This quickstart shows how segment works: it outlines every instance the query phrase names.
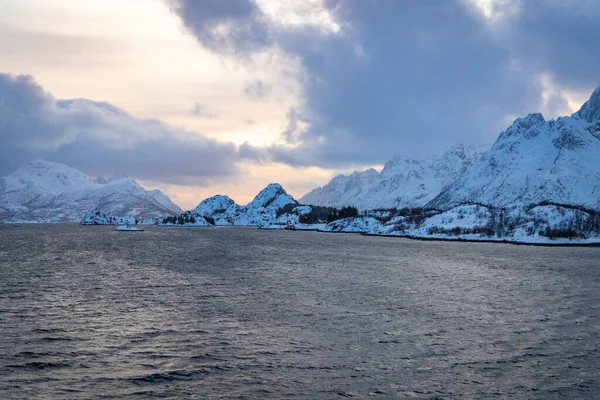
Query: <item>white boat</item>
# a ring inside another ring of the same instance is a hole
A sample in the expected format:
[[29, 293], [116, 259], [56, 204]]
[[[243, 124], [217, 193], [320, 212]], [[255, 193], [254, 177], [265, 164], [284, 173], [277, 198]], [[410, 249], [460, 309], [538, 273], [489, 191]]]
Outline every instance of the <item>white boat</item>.
[[119, 226], [114, 230], [119, 231], [142, 231], [144, 230], [139, 228], [133, 227], [131, 227], [130, 224], [128, 224], [123, 226]]

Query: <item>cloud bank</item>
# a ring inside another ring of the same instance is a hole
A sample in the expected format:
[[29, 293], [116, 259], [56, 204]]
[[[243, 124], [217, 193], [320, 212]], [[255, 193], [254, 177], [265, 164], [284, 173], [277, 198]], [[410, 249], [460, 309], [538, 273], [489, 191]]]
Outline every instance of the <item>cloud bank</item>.
[[238, 173], [234, 163], [240, 159], [236, 145], [216, 141], [195, 133], [173, 127], [159, 121], [137, 118], [110, 104], [82, 99], [70, 100], [58, 100], [44, 90], [30, 75], [20, 75], [0, 74], [0, 177], [9, 174], [25, 162], [38, 158], [62, 162], [95, 176], [105, 176], [124, 172], [138, 179], [146, 179], [160, 182], [205, 185], [213, 179]]
[[512, 118], [540, 110], [542, 105], [551, 113], [563, 113], [568, 106], [565, 93], [573, 91], [591, 92], [599, 83], [600, 48], [597, 39], [600, 35], [600, 3], [592, 0], [575, 0], [567, 2], [555, 0], [491, 0], [492, 9], [508, 12], [485, 15], [469, 0], [419, 1], [394, 1], [332, 0], [310, 2], [329, 14], [341, 29], [333, 30], [316, 24], [286, 25], [267, 15], [261, 4], [251, 0], [216, 1], [168, 0], [170, 7], [202, 45], [216, 53], [243, 61], [253, 54], [271, 51], [284, 53], [297, 60], [305, 72], [299, 106], [289, 112], [289, 125], [281, 134], [282, 142], [267, 149], [273, 160], [293, 165], [335, 167], [351, 164], [381, 163], [396, 154], [423, 155], [442, 151], [459, 140], [469, 143], [491, 142]]

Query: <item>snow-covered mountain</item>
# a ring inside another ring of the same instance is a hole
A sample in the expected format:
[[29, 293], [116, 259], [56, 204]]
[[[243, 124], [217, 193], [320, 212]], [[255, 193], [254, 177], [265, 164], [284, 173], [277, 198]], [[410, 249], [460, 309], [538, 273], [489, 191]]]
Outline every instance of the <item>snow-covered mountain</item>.
[[427, 206], [446, 209], [462, 203], [477, 203], [500, 207], [535, 204], [545, 202], [573, 205], [596, 209], [600, 209], [600, 86], [579, 111], [569, 116], [547, 121], [541, 114], [531, 114], [524, 118], [517, 119], [508, 129], [501, 133], [491, 149], [463, 175], [432, 200]]
[[[298, 229], [315, 229], [331, 232], [358, 232], [370, 234], [436, 239], [502, 241], [551, 244], [600, 244], [600, 86], [579, 111], [570, 116], [547, 121], [539, 113], [518, 119], [500, 135], [492, 147], [483, 155], [460, 144], [454, 146], [441, 157], [413, 160], [396, 157], [387, 163], [381, 173], [372, 169], [336, 177], [328, 184], [305, 195], [300, 201], [305, 204], [338, 207], [352, 205], [367, 211], [351, 218], [336, 217], [328, 209], [300, 205], [278, 184], [267, 185], [247, 206], [239, 206], [228, 196], [218, 195], [204, 200], [193, 210], [185, 212], [177, 220], [177, 224], [198, 226], [217, 225], [239, 225], [278, 229], [292, 225]], [[94, 223], [117, 223], [116, 219], [90, 212], [88, 219]], [[60, 182], [65, 185], [82, 178], [73, 177]]]
[[166, 208], [173, 211], [173, 213], [178, 213], [182, 211], [181, 208], [171, 201], [171, 199], [161, 191], [158, 188], [153, 190], [146, 190], [147, 194], [149, 195], [160, 204]]
[[277, 211], [288, 205], [298, 205], [297, 201], [290, 195], [285, 190], [282, 186], [276, 183], [272, 183], [259, 192], [259, 194], [248, 204], [244, 206], [237, 205], [229, 196], [219, 195], [213, 196], [202, 201], [194, 210], [186, 212], [184, 217], [192, 217], [196, 220], [203, 218], [216, 225], [262, 226], [268, 225], [277, 220]]
[[395, 236], [429, 239], [482, 241], [503, 241], [517, 243], [546, 244], [600, 244], [600, 213], [589, 210], [569, 206], [551, 205], [541, 205], [526, 207], [515, 206], [500, 209], [481, 205], [467, 204], [457, 206], [445, 211], [416, 209], [403, 213], [397, 210], [387, 212], [387, 215], [373, 215], [354, 218], [347, 218], [334, 221], [318, 230], [330, 232], [363, 233], [376, 235]]
[[297, 204], [296, 200], [292, 196], [288, 194], [282, 186], [276, 183], [272, 183], [259, 192], [251, 202], [245, 207], [248, 209], [259, 209], [263, 208], [272, 209], [278, 209], [289, 204]]
[[306, 194], [300, 200], [301, 203], [323, 206], [334, 207], [343, 207], [343, 206], [364, 204], [368, 191], [378, 180], [379, 174], [375, 169], [371, 168], [361, 172], [356, 171], [349, 175], [340, 174], [332, 179], [329, 183], [322, 187], [317, 188]]
[[457, 143], [440, 157], [430, 157], [423, 159], [411, 159], [398, 156], [386, 163], [380, 174], [372, 168], [362, 172], [355, 172], [350, 175], [340, 175], [334, 178], [326, 185], [309, 192], [300, 199], [300, 203], [315, 205], [337, 207], [352, 205], [362, 210], [373, 209], [413, 207], [422, 207], [434, 198], [446, 186], [452, 183], [479, 159], [480, 153], [470, 147], [466, 147], [461, 143]]
[[229, 197], [225, 195], [216, 195], [209, 198], [202, 200], [201, 203], [192, 211], [196, 214], [203, 217], [211, 217], [215, 214], [223, 213], [232, 206], [236, 205], [234, 201]]
[[182, 211], [159, 191], [147, 192], [132, 179], [124, 175], [113, 177], [108, 181], [101, 179], [93, 179], [79, 171], [63, 164], [40, 160], [36, 160], [24, 166], [9, 176], [0, 179], [0, 220], [28, 222], [78, 222], [87, 210], [98, 208], [108, 214], [116, 216], [129, 216], [145, 218], [176, 214]]
[[[290, 224], [298, 224], [302, 215], [312, 212], [310, 207], [302, 206], [277, 183], [272, 183], [266, 187], [248, 204], [244, 206], [238, 205], [229, 197], [225, 195], [216, 195], [203, 200], [195, 209], [183, 212], [176, 216], [171, 215], [157, 216], [136, 222], [143, 224], [201, 226], [217, 225], [222, 226], [235, 226], [278, 227], [282, 228]], [[80, 223], [90, 225], [118, 224], [129, 221], [136, 223], [135, 219], [122, 217], [108, 212], [102, 212], [91, 208], [85, 214]]]

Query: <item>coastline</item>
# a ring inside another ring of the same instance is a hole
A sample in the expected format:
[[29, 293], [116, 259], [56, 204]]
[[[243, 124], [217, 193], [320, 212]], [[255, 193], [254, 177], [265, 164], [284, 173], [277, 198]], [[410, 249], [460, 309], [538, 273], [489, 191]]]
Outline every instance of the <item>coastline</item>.
[[454, 238], [449, 237], [445, 238], [439, 237], [425, 237], [409, 235], [396, 235], [376, 234], [353, 232], [324, 232], [327, 233], [357, 233], [366, 236], [370, 236], [394, 238], [402, 238], [420, 241], [434, 241], [451, 242], [474, 243], [483, 243], [506, 244], [524, 246], [558, 247], [600, 247], [600, 240], [593, 242], [537, 242], [523, 242], [514, 240], [500, 239], [495, 240], [493, 239], [471, 239], [458, 237]]
[[[291, 230], [283, 228], [279, 228], [242, 225], [212, 225], [202, 226], [204, 225], [170, 224], [159, 225], [153, 224], [139, 224], [145, 226], [188, 228], [215, 228], [222, 227], [245, 228], [253, 228], [266, 231], [316, 232], [330, 234], [352, 234], [366, 236], [393, 238], [400, 238], [421, 241], [425, 241], [483, 243], [508, 244], [522, 246], [557, 247], [600, 247], [600, 238], [594, 241], [573, 241], [566, 239], [547, 239], [547, 241], [521, 241], [504, 238], [499, 238], [495, 239], [487, 238], [445, 237], [429, 237], [412, 235], [382, 234], [354, 231], [337, 231], [325, 230], [318, 228], [299, 227], [295, 230]], [[24, 226], [59, 225], [103, 226], [107, 225], [114, 226], [119, 224], [80, 224], [73, 222], [20, 222]], [[11, 223], [1, 223], [0, 226], [11, 227]]]

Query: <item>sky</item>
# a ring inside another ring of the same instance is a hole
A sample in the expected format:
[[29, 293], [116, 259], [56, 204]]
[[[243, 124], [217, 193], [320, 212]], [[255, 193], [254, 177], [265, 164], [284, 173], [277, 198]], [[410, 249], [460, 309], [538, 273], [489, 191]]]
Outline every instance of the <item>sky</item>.
[[65, 163], [95, 177], [126, 173], [148, 189], [159, 188], [184, 209], [194, 208], [202, 199], [218, 193], [244, 204], [269, 183], [278, 182], [297, 198], [341, 173], [381, 166], [394, 156], [417, 157], [440, 154], [458, 141], [475, 146], [490, 145], [515, 118], [539, 111], [550, 119], [576, 111], [600, 83], [600, 1], [594, 0], [191, 0], [1, 0], [0, 13], [0, 177], [37, 158]]

